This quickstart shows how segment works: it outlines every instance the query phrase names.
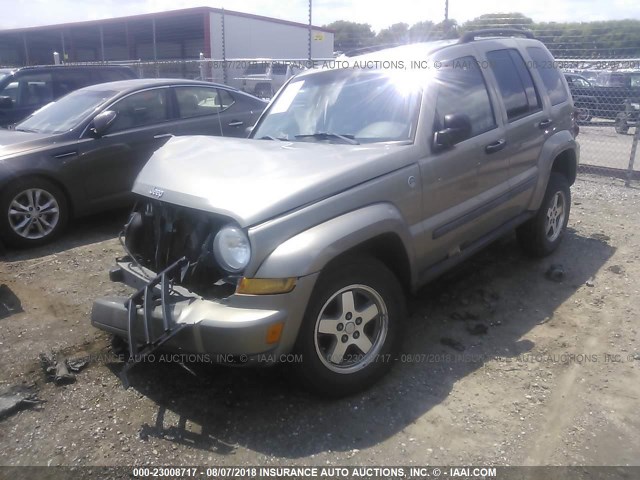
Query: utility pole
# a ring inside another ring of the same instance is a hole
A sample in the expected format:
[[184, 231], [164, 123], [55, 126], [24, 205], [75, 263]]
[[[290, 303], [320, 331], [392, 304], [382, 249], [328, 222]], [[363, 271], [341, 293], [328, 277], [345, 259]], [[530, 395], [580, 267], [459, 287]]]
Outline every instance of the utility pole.
[[447, 22], [449, 17], [448, 18], [449, 4], [449, 0], [445, 0], [445, 8], [444, 21]]
[[312, 57], [312, 0], [309, 0], [308, 5], [308, 59], [309, 65], [311, 65]]

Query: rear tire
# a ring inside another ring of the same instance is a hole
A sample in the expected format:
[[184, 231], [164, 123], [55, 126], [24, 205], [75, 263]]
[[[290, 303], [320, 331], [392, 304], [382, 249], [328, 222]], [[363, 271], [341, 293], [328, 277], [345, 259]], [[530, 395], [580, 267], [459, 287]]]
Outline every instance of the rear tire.
[[627, 115], [622, 112], [617, 114], [615, 121], [615, 131], [619, 134], [627, 134], [629, 129], [629, 127], [627, 124]]
[[381, 378], [390, 368], [399, 348], [402, 325], [405, 315], [404, 294], [395, 276], [384, 264], [371, 257], [359, 257], [337, 262], [322, 273], [315, 288], [305, 314], [296, 345], [296, 351], [301, 354], [302, 361], [296, 365], [299, 380], [307, 389], [325, 397], [340, 397], [364, 390]]
[[60, 188], [47, 179], [35, 177], [15, 180], [0, 196], [0, 235], [6, 244], [18, 248], [27, 248], [49, 243], [63, 231], [68, 221], [69, 213], [67, 198]]
[[518, 242], [525, 252], [533, 257], [545, 257], [557, 249], [564, 235], [570, 214], [571, 197], [568, 179], [563, 175], [553, 171], [550, 176], [547, 188], [541, 205], [535, 216], [516, 229]]
[[592, 118], [591, 109], [589, 105], [581, 105], [575, 107], [576, 113], [576, 120], [579, 125], [584, 125], [590, 122]]

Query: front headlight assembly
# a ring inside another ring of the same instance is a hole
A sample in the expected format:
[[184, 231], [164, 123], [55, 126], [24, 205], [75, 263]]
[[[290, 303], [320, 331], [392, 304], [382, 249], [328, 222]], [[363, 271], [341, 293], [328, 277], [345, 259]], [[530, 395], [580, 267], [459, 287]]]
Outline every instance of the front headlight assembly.
[[213, 249], [216, 260], [223, 269], [231, 273], [239, 273], [248, 265], [251, 255], [251, 249], [248, 237], [241, 228], [231, 225], [226, 225], [214, 236]]

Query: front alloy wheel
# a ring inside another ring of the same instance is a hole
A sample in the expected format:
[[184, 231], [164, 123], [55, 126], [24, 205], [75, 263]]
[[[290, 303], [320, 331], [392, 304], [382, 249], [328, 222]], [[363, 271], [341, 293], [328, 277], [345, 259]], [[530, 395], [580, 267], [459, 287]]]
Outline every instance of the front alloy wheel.
[[302, 362], [296, 365], [300, 381], [308, 388], [324, 396], [338, 397], [351, 394], [367, 388], [381, 377], [391, 366], [399, 347], [400, 333], [405, 314], [404, 295], [395, 275], [383, 264], [375, 258], [359, 256], [341, 259], [327, 266], [318, 279], [299, 332], [296, 349], [302, 356]]
[[365, 285], [350, 285], [340, 290], [330, 297], [322, 308], [316, 322], [315, 335], [315, 343], [316, 353], [324, 365], [333, 372], [344, 374], [352, 373], [362, 369], [379, 353], [385, 341], [388, 329], [388, 312], [385, 302], [378, 292]]
[[15, 234], [23, 238], [35, 240], [40, 239], [49, 235], [55, 230], [60, 218], [60, 207], [55, 197], [47, 191], [39, 188], [31, 188], [18, 193], [12, 200], [9, 207], [8, 216], [9, 223]]

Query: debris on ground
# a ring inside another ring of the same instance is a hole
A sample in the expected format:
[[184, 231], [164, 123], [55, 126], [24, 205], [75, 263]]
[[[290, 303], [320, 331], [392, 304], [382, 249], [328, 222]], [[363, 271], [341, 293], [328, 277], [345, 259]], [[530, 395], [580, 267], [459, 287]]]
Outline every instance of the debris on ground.
[[619, 274], [617, 275], [624, 273], [624, 269], [619, 265], [610, 265], [607, 270], [615, 274]]
[[552, 264], [549, 268], [545, 273], [545, 277], [550, 280], [557, 282], [562, 282], [565, 276], [565, 274], [563, 266], [559, 264]]
[[439, 340], [442, 345], [448, 346], [458, 351], [464, 351], [466, 347], [460, 342], [454, 339], [447, 337], [443, 337]]
[[58, 360], [55, 355], [49, 355], [42, 353], [40, 355], [40, 363], [49, 381], [53, 381], [58, 385], [65, 385], [73, 383], [77, 380], [75, 374], [80, 371], [89, 363], [89, 358], [62, 359]]
[[37, 395], [34, 393], [29, 391], [21, 390], [14, 388], [10, 388], [0, 392], [0, 419], [7, 417], [21, 410], [41, 403], [41, 401], [37, 399]]
[[594, 287], [595, 285], [595, 279], [596, 278], [592, 277], [588, 279], [585, 284], [588, 287]]
[[0, 284], [0, 319], [8, 317], [14, 314], [23, 312], [20, 300], [10, 288], [5, 284]]

